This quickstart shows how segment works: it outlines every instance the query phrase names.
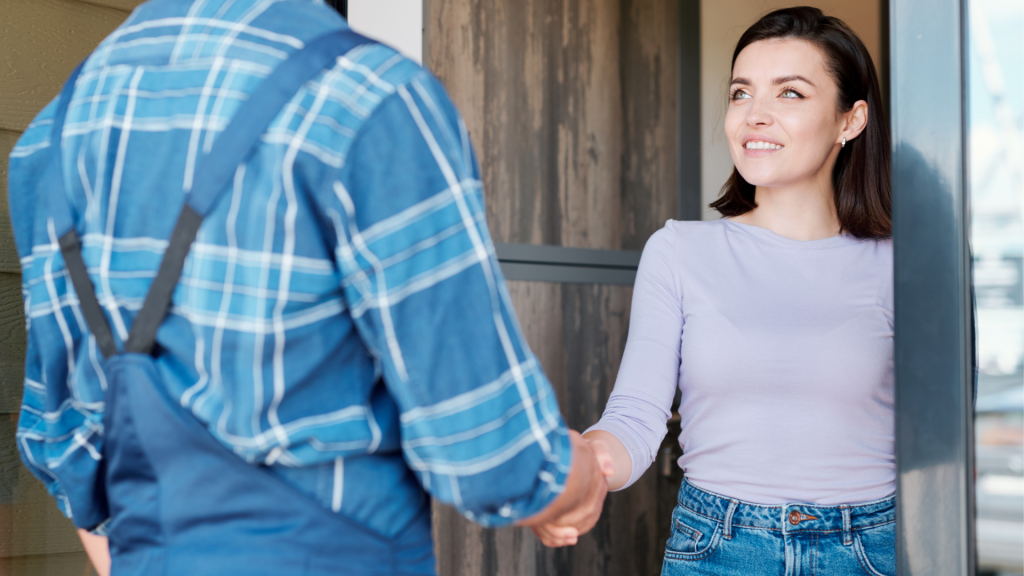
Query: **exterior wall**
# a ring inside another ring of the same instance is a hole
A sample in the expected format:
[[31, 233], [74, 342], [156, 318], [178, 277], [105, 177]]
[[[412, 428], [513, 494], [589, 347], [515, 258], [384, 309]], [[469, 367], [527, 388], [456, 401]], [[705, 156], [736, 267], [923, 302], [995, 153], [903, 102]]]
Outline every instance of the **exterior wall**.
[[[495, 241], [613, 250], [641, 249], [649, 236], [676, 214], [678, 134], [679, 0], [429, 0], [426, 13], [426, 64], [445, 84], [464, 117], [481, 165], [490, 227]], [[446, 507], [436, 507], [434, 517], [440, 573], [445, 576], [541, 575], [659, 575], [662, 553], [681, 476], [673, 464], [663, 476], [661, 462], [669, 459], [678, 427], [666, 445], [670, 451], [633, 488], [610, 496], [600, 524], [574, 548], [554, 551], [544, 548], [528, 529], [482, 530]], [[508, 282], [516, 312], [528, 340], [554, 386], [569, 426], [580, 431], [599, 419], [612, 388], [627, 335], [632, 288], [621, 286], [515, 282]]]
[[14, 439], [22, 392], [25, 338], [19, 264], [7, 213], [7, 157], [17, 139], [36, 113], [56, 95], [66, 77], [76, 65], [141, 2], [134, 0], [0, 0], [0, 68], [5, 71], [0, 87], [0, 251], [0, 574], [63, 576], [87, 574], [87, 561], [71, 523], [63, 517], [43, 487], [20, 463]]
[[723, 124], [726, 107], [732, 54], [742, 33], [763, 15], [775, 9], [796, 6], [814, 6], [823, 10], [826, 14], [840, 18], [859, 36], [869, 50], [882, 79], [883, 49], [882, 15], [883, 1], [865, 2], [861, 0], [701, 0], [701, 75], [702, 129], [702, 200], [705, 220], [720, 218], [718, 213], [707, 208], [708, 204], [717, 198], [720, 190], [733, 170], [733, 164], [723, 133]]

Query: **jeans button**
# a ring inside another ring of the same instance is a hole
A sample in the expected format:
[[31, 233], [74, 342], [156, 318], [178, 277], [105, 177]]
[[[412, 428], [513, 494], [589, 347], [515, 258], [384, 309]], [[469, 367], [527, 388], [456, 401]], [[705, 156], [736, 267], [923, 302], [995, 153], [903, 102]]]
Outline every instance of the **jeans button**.
[[796, 526], [801, 522], [802, 518], [800, 512], [793, 510], [789, 515], [789, 521], [792, 525]]

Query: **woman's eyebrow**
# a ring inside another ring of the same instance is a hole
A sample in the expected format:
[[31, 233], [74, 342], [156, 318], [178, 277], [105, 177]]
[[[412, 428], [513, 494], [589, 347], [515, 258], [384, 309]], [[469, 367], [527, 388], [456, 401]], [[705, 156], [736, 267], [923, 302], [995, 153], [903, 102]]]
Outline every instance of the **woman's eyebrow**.
[[[801, 81], [816, 87], [814, 83], [802, 76], [798, 75], [790, 75], [788, 76], [780, 77], [773, 80], [773, 84], [777, 85], [795, 81]], [[749, 86], [751, 83], [748, 79], [741, 77], [737, 77], [732, 80], [730, 85], [734, 85], [736, 84]]]
[[773, 80], [773, 84], [777, 85], [790, 82], [797, 81], [801, 81], [806, 83], [812, 86], [815, 86], [815, 84], [804, 77], [799, 75], [790, 75], [788, 76], [780, 77]]

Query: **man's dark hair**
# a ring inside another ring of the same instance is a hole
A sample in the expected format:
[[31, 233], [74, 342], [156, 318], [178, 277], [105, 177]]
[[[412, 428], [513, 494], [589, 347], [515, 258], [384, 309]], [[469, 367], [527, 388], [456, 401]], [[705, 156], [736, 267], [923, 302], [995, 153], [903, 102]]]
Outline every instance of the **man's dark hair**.
[[[858, 138], [848, 141], [839, 154], [832, 175], [835, 204], [842, 231], [859, 238], [883, 238], [891, 235], [891, 146], [883, 115], [880, 85], [871, 57], [861, 40], [838, 18], [827, 16], [819, 9], [811, 7], [794, 7], [771, 12], [747, 29], [738, 42], [732, 60], [733, 67], [740, 52], [752, 43], [772, 39], [798, 39], [807, 41], [818, 47], [825, 55], [829, 73], [838, 88], [837, 106], [843, 112], [849, 111], [857, 101], [864, 100], [868, 107], [868, 124]], [[735, 168], [718, 199], [709, 205], [726, 217], [740, 215], [755, 208], [755, 186], [745, 181]]]

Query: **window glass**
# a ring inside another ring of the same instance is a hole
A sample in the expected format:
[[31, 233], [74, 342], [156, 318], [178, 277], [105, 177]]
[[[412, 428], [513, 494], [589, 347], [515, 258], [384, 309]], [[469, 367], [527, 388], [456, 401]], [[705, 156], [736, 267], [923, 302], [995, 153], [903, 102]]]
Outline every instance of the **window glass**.
[[1024, 3], [1019, 0], [969, 0], [968, 30], [969, 179], [972, 211], [971, 236], [974, 264], [974, 286], [977, 305], [978, 396], [976, 409], [977, 511], [979, 574], [1024, 574], [1024, 284], [1022, 280], [1024, 245], [1024, 83]]

